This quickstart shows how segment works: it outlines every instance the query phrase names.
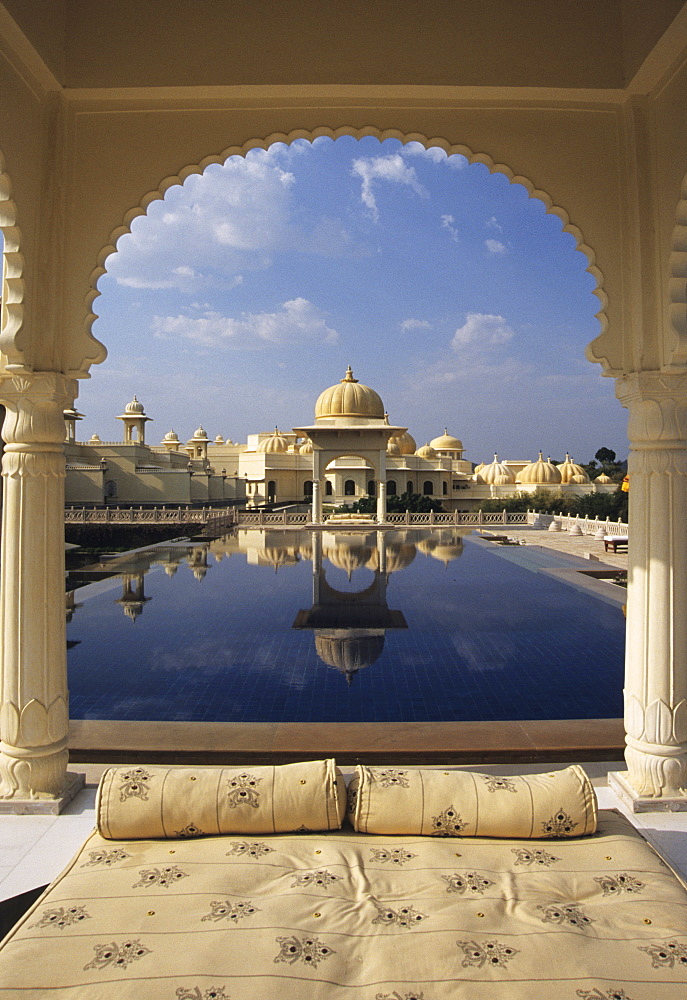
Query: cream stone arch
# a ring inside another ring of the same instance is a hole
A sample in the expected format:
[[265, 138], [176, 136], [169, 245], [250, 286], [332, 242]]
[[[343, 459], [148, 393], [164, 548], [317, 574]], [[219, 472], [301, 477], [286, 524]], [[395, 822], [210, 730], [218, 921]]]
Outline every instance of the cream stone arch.
[[669, 264], [669, 275], [668, 290], [670, 301], [669, 309], [672, 325], [677, 335], [670, 364], [682, 368], [687, 362], [687, 172], [682, 179], [681, 197], [677, 207]]
[[606, 354], [605, 335], [609, 326], [607, 314], [608, 297], [604, 288], [604, 276], [597, 264], [596, 252], [586, 241], [581, 229], [572, 221], [567, 210], [556, 203], [551, 195], [539, 187], [528, 177], [515, 171], [505, 163], [496, 161], [486, 152], [474, 150], [462, 143], [452, 143], [441, 137], [430, 137], [419, 132], [406, 132], [393, 128], [383, 129], [370, 125], [365, 127], [341, 126], [335, 129], [323, 126], [312, 129], [294, 129], [287, 133], [275, 132], [264, 138], [252, 138], [241, 144], [227, 147], [219, 154], [211, 154], [192, 164], [188, 164], [176, 174], [164, 177], [156, 189], [148, 191], [138, 204], [125, 211], [122, 222], [115, 227], [97, 255], [97, 263], [89, 275], [89, 287], [86, 297], [85, 332], [104, 352], [100, 358], [83, 358], [82, 367], [69, 373], [74, 377], [87, 377], [91, 365], [105, 359], [107, 348], [92, 335], [92, 326], [98, 316], [93, 307], [101, 293], [97, 287], [100, 278], [107, 273], [106, 260], [117, 251], [117, 242], [123, 236], [131, 232], [131, 225], [135, 219], [146, 215], [151, 204], [164, 198], [170, 188], [183, 184], [190, 176], [202, 174], [212, 164], [222, 165], [233, 155], [245, 156], [252, 149], [267, 149], [275, 143], [290, 144], [299, 138], [310, 142], [321, 137], [335, 139], [347, 136], [357, 139], [372, 136], [381, 142], [392, 137], [404, 143], [418, 142], [426, 148], [439, 147], [449, 155], [460, 154], [471, 164], [480, 163], [491, 172], [504, 175], [511, 184], [523, 185], [530, 198], [540, 199], [548, 213], [560, 219], [563, 231], [572, 235], [576, 242], [576, 248], [588, 259], [587, 272], [591, 274], [596, 283], [592, 292], [599, 300], [600, 308], [595, 315], [600, 325], [599, 335], [586, 347], [586, 356], [590, 362], [600, 364], [607, 374], [617, 374]]
[[23, 276], [24, 260], [21, 251], [21, 232], [17, 224], [17, 207], [12, 198], [12, 187], [2, 151], [0, 149], [0, 229], [4, 241], [1, 272], [2, 284], [0, 294], [0, 361], [7, 370], [23, 369], [26, 360], [22, 349], [21, 333], [23, 318], [24, 283]]

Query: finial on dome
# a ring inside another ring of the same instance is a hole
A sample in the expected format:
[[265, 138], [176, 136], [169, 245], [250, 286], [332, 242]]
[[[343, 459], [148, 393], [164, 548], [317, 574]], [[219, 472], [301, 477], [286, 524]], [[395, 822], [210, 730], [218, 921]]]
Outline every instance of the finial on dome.
[[359, 381], [353, 377], [353, 373], [350, 365], [348, 365], [346, 373], [345, 378], [339, 381], [343, 382], [350, 382], [352, 383]]
[[385, 411], [384, 416], [384, 420], [386, 425], [389, 425], [389, 415], [388, 411]]
[[444, 435], [448, 436], [448, 430], [446, 426], [444, 430]]

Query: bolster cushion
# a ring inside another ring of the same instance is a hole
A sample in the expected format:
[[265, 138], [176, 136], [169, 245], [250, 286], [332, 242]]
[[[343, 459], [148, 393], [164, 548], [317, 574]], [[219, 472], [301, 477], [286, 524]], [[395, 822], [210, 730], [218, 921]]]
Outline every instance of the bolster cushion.
[[340, 828], [344, 816], [346, 799], [345, 782], [333, 759], [276, 766], [245, 767], [175, 767], [137, 766], [110, 768], [102, 775], [96, 803], [97, 830], [106, 839], [182, 838], [232, 833], [253, 834], [331, 830]]
[[586, 773], [577, 765], [551, 773], [503, 777], [458, 770], [370, 767], [359, 765], [348, 789], [348, 817], [358, 832], [389, 835], [425, 835], [471, 837], [542, 838], [575, 837], [596, 832], [597, 808], [595, 792]]

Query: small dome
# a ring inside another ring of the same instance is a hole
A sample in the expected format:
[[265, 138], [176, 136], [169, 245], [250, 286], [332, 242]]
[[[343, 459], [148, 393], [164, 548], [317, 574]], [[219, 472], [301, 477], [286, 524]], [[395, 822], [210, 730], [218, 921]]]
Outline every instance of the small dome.
[[474, 475], [476, 475], [480, 473], [485, 467], [485, 463], [480, 463], [474, 467]]
[[300, 446], [299, 451], [300, 454], [313, 454], [313, 443], [310, 438], [306, 438]]
[[397, 438], [391, 437], [388, 442], [386, 451], [388, 456], [396, 457], [400, 457], [401, 451]]
[[517, 482], [525, 484], [557, 484], [561, 483], [561, 474], [558, 468], [549, 461], [544, 461], [542, 452], [540, 452], [537, 461], [529, 463], [520, 473], [517, 478]]
[[568, 453], [566, 452], [565, 461], [559, 465], [557, 467], [561, 475], [561, 481], [563, 484], [570, 483], [589, 483], [589, 477], [583, 468], [579, 465], [573, 462]]
[[179, 439], [177, 433], [172, 429], [164, 435], [163, 441], [167, 442], [171, 442], [178, 443]]
[[507, 485], [515, 483], [515, 476], [512, 470], [507, 466], [499, 462], [498, 455], [495, 454], [493, 462], [487, 465], [483, 466], [478, 474], [479, 477], [477, 481], [489, 485]]
[[204, 429], [201, 424], [194, 433], [193, 438], [195, 440], [199, 440], [208, 441], [209, 439]]
[[138, 414], [144, 414], [144, 407], [142, 403], [137, 400], [137, 396], [135, 394], [132, 401], [127, 404], [125, 408], [125, 414], [129, 414], [133, 415]]
[[414, 455], [416, 451], [417, 447], [415, 439], [407, 431], [397, 437], [395, 435], [392, 439], [398, 444], [401, 455]]
[[288, 440], [281, 434], [276, 426], [274, 433], [260, 442], [257, 448], [257, 453], [267, 453], [271, 454], [278, 453], [285, 453], [288, 449]]
[[89, 441], [90, 444], [97, 444], [101, 443], [101, 439], [100, 439], [98, 434], [97, 433], [93, 433]]
[[385, 413], [383, 403], [380, 396], [372, 389], [353, 378], [352, 370], [349, 365], [345, 376], [339, 383], [323, 391], [316, 402], [315, 411], [315, 419], [334, 417], [362, 417], [383, 419]]
[[464, 449], [461, 441], [449, 434], [446, 427], [444, 433], [430, 442], [431, 446], [436, 452], [447, 451], [457, 451], [462, 453]]
[[437, 458], [437, 454], [435, 450], [427, 443], [415, 452], [416, 456], [426, 459], [433, 459]]
[[608, 476], [606, 474], [602, 473], [593, 481], [600, 484], [612, 484], [613, 480]]
[[222, 434], [218, 434], [215, 439], [215, 445], [222, 445], [224, 444], [224, 440], [221, 435]]

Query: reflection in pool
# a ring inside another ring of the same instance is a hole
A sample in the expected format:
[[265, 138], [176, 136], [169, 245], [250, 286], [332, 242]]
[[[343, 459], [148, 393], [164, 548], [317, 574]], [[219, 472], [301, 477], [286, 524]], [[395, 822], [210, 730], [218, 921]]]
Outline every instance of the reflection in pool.
[[69, 667], [70, 713], [73, 718], [228, 721], [422, 721], [616, 717], [622, 714], [624, 623], [620, 609], [542, 573], [552, 558], [529, 546], [503, 551], [452, 528], [358, 533], [239, 530], [213, 542], [164, 544], [117, 558], [82, 573], [81, 581], [97, 581], [71, 595]]

